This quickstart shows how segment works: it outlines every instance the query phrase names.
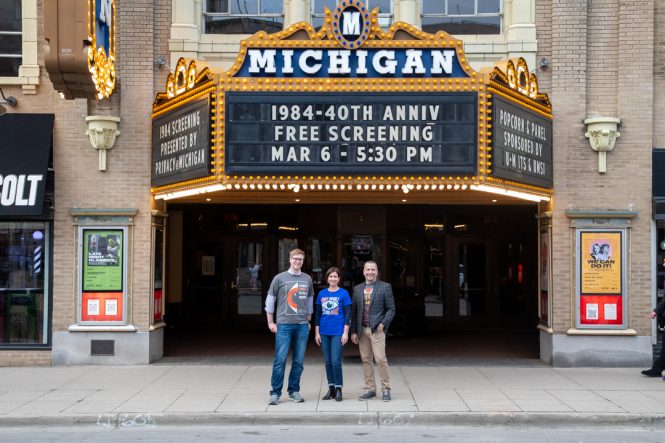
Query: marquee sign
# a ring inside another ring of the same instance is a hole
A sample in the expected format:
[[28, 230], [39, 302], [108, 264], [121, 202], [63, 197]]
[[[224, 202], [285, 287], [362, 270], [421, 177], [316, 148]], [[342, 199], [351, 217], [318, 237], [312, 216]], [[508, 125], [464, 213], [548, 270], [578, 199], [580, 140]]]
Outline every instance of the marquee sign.
[[116, 13], [115, 0], [89, 0], [89, 13], [91, 16], [89, 22], [89, 27], [91, 46], [88, 51], [88, 65], [97, 93], [97, 99], [108, 98], [114, 90], [116, 81], [115, 64], [116, 43], [115, 32], [115, 19]]
[[334, 11], [326, 10], [325, 25], [317, 33], [308, 23], [298, 23], [279, 33], [270, 35], [260, 32], [243, 43], [234, 68], [220, 78], [220, 117], [218, 125], [219, 140], [216, 171], [223, 180], [234, 180], [246, 175], [281, 174], [309, 181], [310, 174], [326, 174], [334, 180], [348, 179], [375, 174], [412, 176], [422, 174], [471, 181], [478, 169], [478, 93], [483, 87], [482, 79], [470, 68], [463, 53], [461, 42], [442, 32], [436, 35], [427, 34], [405, 23], [396, 23], [385, 33], [378, 25], [378, 8], [370, 12], [360, 0], [341, 1]]
[[44, 32], [47, 43], [45, 47], [45, 67], [54, 86], [66, 99], [83, 98], [108, 98], [116, 87], [116, 37], [115, 32], [116, 4], [115, 0], [79, 0], [74, 2], [62, 0], [52, 0], [44, 3]]
[[493, 103], [494, 135], [492, 143], [494, 163], [493, 176], [522, 183], [548, 188], [552, 187], [553, 177], [551, 105], [547, 96], [538, 92], [537, 78], [532, 73], [529, 77], [527, 63], [521, 57], [515, 64], [512, 60], [506, 63], [506, 70], [495, 69], [492, 74], [491, 90], [494, 94]]
[[[385, 32], [378, 24], [378, 7], [370, 12], [360, 0], [342, 0], [333, 11], [327, 9], [323, 26], [317, 31], [307, 22], [296, 23], [272, 35], [262, 31], [241, 42], [239, 53], [231, 68], [219, 76], [217, 89], [211, 103], [212, 147], [209, 158], [210, 168], [204, 192], [209, 190], [360, 189], [472, 189], [481, 185], [501, 186], [505, 189], [527, 189], [548, 198], [551, 186], [551, 108], [546, 95], [538, 93], [536, 80], [525, 85], [507, 81], [505, 65], [492, 70], [475, 71], [470, 67], [463, 50], [463, 42], [442, 31], [432, 35], [401, 21], [393, 24]], [[200, 179], [171, 182], [167, 187], [153, 181], [155, 194], [174, 196], [195, 193], [203, 186]], [[524, 125], [529, 121], [528, 132], [519, 132]], [[497, 114], [506, 116], [503, 122], [497, 122]], [[524, 121], [513, 128], [515, 118]]]
[[225, 171], [229, 173], [251, 173], [255, 172], [278, 173], [321, 173], [330, 172], [399, 174], [405, 170], [425, 173], [474, 174], [476, 166], [476, 95], [469, 92], [436, 96], [419, 93], [399, 93], [388, 96], [380, 93], [369, 93], [356, 98], [353, 103], [341, 102], [337, 93], [295, 93], [289, 94], [228, 92], [226, 116], [229, 128], [226, 132], [226, 156]]
[[158, 95], [153, 106], [152, 137], [152, 165], [151, 182], [153, 186], [162, 186], [188, 180], [206, 178], [210, 173], [211, 137], [210, 111], [211, 101], [211, 93], [214, 88], [213, 76], [207, 68], [197, 75], [195, 62], [190, 62], [188, 66], [183, 59], [179, 59], [174, 74], [170, 74], [167, 80], [166, 92]]

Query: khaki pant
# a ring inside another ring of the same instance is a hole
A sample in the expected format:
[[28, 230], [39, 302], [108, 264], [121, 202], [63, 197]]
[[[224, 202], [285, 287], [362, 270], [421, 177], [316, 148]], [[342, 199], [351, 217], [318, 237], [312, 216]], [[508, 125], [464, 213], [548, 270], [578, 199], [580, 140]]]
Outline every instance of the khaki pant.
[[359, 338], [359, 349], [363, 366], [365, 389], [373, 391], [376, 391], [376, 385], [373, 364], [373, 360], [376, 362], [381, 380], [382, 390], [390, 390], [390, 381], [389, 368], [385, 352], [386, 338], [384, 331], [377, 331], [372, 335], [370, 327], [363, 327], [362, 332]]

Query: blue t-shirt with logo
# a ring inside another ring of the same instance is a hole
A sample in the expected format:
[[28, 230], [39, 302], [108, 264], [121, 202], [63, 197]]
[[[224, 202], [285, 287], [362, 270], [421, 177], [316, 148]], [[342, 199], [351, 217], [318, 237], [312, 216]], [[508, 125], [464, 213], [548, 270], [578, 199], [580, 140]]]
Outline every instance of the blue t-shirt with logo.
[[344, 329], [344, 306], [349, 306], [352, 302], [348, 292], [344, 288], [339, 288], [335, 291], [331, 292], [326, 288], [319, 292], [316, 304], [321, 306], [321, 314], [319, 326], [319, 331], [321, 335], [338, 336], [342, 336]]

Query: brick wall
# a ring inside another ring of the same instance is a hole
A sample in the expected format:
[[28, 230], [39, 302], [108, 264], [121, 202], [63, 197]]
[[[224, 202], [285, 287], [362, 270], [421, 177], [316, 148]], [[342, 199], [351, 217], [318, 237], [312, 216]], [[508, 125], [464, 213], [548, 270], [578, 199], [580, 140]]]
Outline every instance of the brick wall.
[[[54, 145], [54, 165], [56, 173], [56, 195], [54, 296], [53, 331], [63, 331], [76, 320], [76, 295], [75, 230], [69, 208], [131, 208], [138, 209], [133, 228], [133, 247], [129, 260], [131, 283], [129, 287], [130, 322], [143, 331], [149, 327], [150, 251], [150, 134], [151, 130], [150, 107], [153, 97], [153, 1], [117, 1], [116, 31], [117, 35], [117, 90], [107, 101], [81, 100], [62, 104], [68, 107], [67, 112], [56, 115], [56, 133]], [[98, 153], [92, 149], [85, 135], [85, 115], [112, 115], [120, 117], [119, 134], [113, 147], [107, 154], [107, 171], [98, 171]], [[51, 86], [47, 83], [43, 89]]]
[[[149, 328], [150, 293], [150, 266], [151, 204], [150, 189], [151, 125], [150, 112], [155, 90], [163, 89], [168, 70], [154, 72], [153, 63], [156, 54], [168, 56], [167, 48], [171, 11], [170, 0], [146, 1], [118, 0], [117, 5], [117, 89], [109, 100], [62, 100], [54, 90], [43, 67], [44, 42], [43, 35], [43, 2], [39, 2], [39, 61], [41, 68], [40, 84], [35, 95], [23, 95], [19, 87], [3, 86], [5, 95], [16, 95], [20, 104], [10, 112], [25, 113], [55, 113], [55, 121], [53, 151], [55, 175], [55, 192], [53, 264], [53, 296], [52, 331], [64, 331], [76, 321], [76, 230], [69, 212], [70, 208], [138, 208], [133, 230], [134, 247], [129, 258], [132, 281], [129, 288], [130, 322], [144, 332]], [[92, 148], [86, 134], [86, 115], [118, 115], [122, 120], [119, 127], [120, 133], [113, 148], [107, 155], [107, 172], [98, 171], [98, 153]], [[51, 361], [51, 351], [2, 350], [0, 354], [0, 365], [48, 365]]]
[[655, 1], [654, 16], [655, 21], [654, 26], [654, 85], [653, 89], [654, 93], [654, 113], [653, 117], [654, 125], [654, 147], [665, 148], [665, 2]]
[[41, 351], [9, 350], [3, 350], [0, 354], [0, 366], [5, 367], [40, 366], [51, 366], [51, 354], [49, 350]]
[[[554, 181], [555, 191], [553, 201], [553, 326], [556, 332], [564, 332], [575, 323], [574, 301], [575, 290], [574, 241], [569, 220], [565, 213], [567, 209], [602, 210], [634, 210], [638, 212], [630, 235], [627, 290], [630, 295], [629, 326], [636, 329], [640, 335], [650, 335], [650, 323], [645, 316], [651, 302], [651, 233], [651, 169], [653, 73], [653, 2], [620, 2], [616, 0], [581, 2], [571, 0], [539, 4], [537, 12], [539, 48], [543, 55], [551, 54], [552, 67], [540, 83], [552, 85], [550, 95], [554, 108]], [[607, 155], [607, 174], [598, 174], [598, 158], [585, 137], [583, 119], [598, 115], [621, 117], [620, 137], [613, 152]]]

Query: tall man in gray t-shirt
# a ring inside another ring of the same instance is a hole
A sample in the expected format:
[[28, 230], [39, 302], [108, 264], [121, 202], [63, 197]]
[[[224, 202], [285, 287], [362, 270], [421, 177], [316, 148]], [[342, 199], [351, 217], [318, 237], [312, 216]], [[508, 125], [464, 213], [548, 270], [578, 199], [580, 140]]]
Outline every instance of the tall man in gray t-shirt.
[[[304, 358], [309, 332], [311, 328], [311, 318], [313, 311], [313, 303], [314, 291], [311, 277], [301, 271], [305, 255], [301, 249], [295, 249], [290, 252], [290, 268], [274, 277], [268, 291], [265, 308], [269, 330], [275, 334], [275, 353], [272, 371], [270, 398], [269, 405], [275, 405], [279, 404], [283, 386], [286, 361], [289, 351], [292, 347], [292, 363], [288, 381], [288, 389], [289, 399], [296, 402], [305, 401], [300, 394], [300, 380], [303, 369]], [[276, 323], [273, 317], [276, 312]]]

